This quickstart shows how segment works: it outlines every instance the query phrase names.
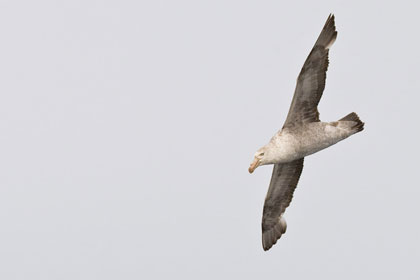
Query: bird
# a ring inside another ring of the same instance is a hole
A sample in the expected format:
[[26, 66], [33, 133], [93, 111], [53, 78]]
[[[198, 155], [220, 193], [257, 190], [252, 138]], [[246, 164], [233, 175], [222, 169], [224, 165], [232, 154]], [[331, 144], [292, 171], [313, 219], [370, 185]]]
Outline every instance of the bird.
[[286, 231], [287, 225], [283, 216], [286, 209], [290, 204], [301, 174], [305, 157], [324, 149], [364, 129], [364, 124], [360, 119], [357, 114], [353, 112], [336, 121], [330, 122], [323, 122], [319, 120], [318, 104], [325, 88], [326, 74], [329, 63], [329, 51], [337, 37], [334, 15], [330, 13], [321, 32], [307, 58], [298, 76], [294, 95], [283, 127], [272, 137], [268, 143], [262, 147], [254, 154], [254, 158], [248, 170], [252, 174], [256, 168], [263, 165], [274, 165], [271, 179], [263, 207], [262, 228], [262, 244], [264, 251], [269, 250]]

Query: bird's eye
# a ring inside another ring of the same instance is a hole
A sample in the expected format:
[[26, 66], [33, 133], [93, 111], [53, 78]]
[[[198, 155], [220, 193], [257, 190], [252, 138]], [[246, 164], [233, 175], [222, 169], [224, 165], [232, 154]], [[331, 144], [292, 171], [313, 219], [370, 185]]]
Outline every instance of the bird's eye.
[[260, 156], [264, 156], [264, 152], [263, 152], [258, 155]]

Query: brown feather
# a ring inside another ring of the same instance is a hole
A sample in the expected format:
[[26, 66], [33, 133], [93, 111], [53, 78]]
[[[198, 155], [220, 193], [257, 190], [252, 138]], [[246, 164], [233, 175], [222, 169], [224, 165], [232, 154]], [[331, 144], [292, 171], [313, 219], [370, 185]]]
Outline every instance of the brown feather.
[[268, 192], [265, 201], [262, 220], [263, 246], [264, 250], [270, 249], [277, 241], [286, 230], [286, 223], [282, 215], [292, 200], [293, 194], [299, 180], [303, 167], [303, 158], [284, 164], [278, 164], [274, 165], [273, 172]]
[[294, 95], [284, 127], [298, 125], [302, 123], [313, 122], [319, 121], [319, 113], [317, 108], [325, 87], [326, 74], [329, 63], [328, 57], [329, 49], [336, 39], [337, 33], [335, 26], [334, 15], [330, 15], [327, 20], [315, 44], [305, 62], [298, 77]]

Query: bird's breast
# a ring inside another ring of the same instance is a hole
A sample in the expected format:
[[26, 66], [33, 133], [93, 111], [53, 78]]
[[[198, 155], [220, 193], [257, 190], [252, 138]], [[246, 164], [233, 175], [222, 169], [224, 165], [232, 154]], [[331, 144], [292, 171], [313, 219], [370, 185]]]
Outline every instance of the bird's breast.
[[275, 135], [272, 139], [273, 145], [275, 147], [275, 151], [274, 155], [275, 159], [275, 163], [284, 163], [292, 161], [301, 158], [301, 150], [298, 136], [292, 133], [285, 131], [281, 131]]
[[317, 152], [330, 146], [345, 138], [337, 128], [333, 127], [327, 123], [317, 122], [315, 123], [306, 124], [292, 129], [286, 129], [281, 131], [274, 136], [271, 141], [275, 151], [273, 157], [273, 162], [278, 163], [284, 163], [299, 159]]
[[340, 128], [333, 126], [328, 123], [320, 122], [316, 122], [307, 124], [293, 131], [291, 137], [294, 138], [294, 143], [295, 153], [298, 158], [304, 157], [317, 152], [326, 148], [338, 142], [348, 136]]

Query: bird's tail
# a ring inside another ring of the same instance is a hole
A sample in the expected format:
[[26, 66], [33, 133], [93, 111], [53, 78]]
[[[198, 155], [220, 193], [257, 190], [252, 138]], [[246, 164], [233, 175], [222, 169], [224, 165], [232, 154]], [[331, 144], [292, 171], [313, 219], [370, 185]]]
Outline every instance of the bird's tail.
[[335, 41], [337, 36], [337, 33], [335, 25], [335, 18], [333, 14], [330, 14], [318, 38], [315, 44], [315, 46], [321, 46], [325, 48], [325, 49], [329, 49]]
[[354, 130], [354, 133], [362, 131], [364, 128], [364, 122], [362, 122], [356, 113], [352, 112], [339, 120], [340, 121], [350, 121], [355, 123], [351, 126], [351, 129]]

